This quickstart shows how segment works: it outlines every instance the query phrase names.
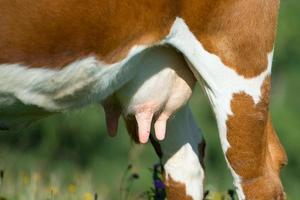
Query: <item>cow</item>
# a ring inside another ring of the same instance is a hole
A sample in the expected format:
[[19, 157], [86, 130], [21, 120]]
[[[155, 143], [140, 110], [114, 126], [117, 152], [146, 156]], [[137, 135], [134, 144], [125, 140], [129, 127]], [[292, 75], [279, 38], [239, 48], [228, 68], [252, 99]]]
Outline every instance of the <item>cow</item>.
[[[54, 0], [0, 0], [0, 128], [6, 130], [23, 126], [35, 120], [50, 114], [77, 109], [92, 103], [100, 103], [105, 107], [108, 129], [111, 135], [115, 135], [119, 115], [123, 114], [129, 131], [137, 142], [144, 143], [148, 141], [150, 127], [154, 125], [155, 132], [157, 139], [151, 139], [164, 164], [168, 199], [203, 199], [203, 168], [199, 161], [203, 158], [203, 138], [186, 103], [190, 96], [195, 80], [199, 82], [208, 96], [216, 117], [222, 147], [226, 161], [234, 179], [234, 184], [240, 200], [286, 199], [279, 175], [281, 167], [286, 164], [286, 155], [273, 127], [268, 107], [271, 83], [271, 70], [279, 4], [279, 0], [214, 0], [142, 0], [138, 1], [122, 0]], [[150, 103], [151, 98], [142, 98], [154, 92], [165, 95], [163, 99], [158, 98], [160, 105]], [[161, 83], [164, 72], [172, 74], [163, 84], [171, 86], [161, 91], [154, 91]], [[179, 82], [180, 87], [171, 85]], [[151, 86], [148, 92], [148, 82]]]

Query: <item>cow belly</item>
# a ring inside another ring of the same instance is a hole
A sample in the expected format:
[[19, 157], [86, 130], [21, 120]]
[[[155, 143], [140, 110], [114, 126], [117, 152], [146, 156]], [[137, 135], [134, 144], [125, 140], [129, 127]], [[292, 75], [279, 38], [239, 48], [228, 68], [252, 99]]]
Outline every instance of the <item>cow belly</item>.
[[194, 85], [196, 81], [185, 61], [182, 55], [174, 50], [173, 48], [160, 46], [149, 49], [139, 64], [137, 74], [126, 84], [116, 92], [116, 97], [120, 103], [125, 117], [135, 116], [137, 122], [139, 139], [141, 143], [145, 143], [148, 139], [153, 118], [156, 136], [159, 140], [164, 139], [167, 120], [171, 116], [180, 108], [185, 105], [191, 96]]
[[[150, 47], [147, 45], [136, 45], [130, 49], [129, 53], [124, 59], [112, 64], [103, 62], [93, 55], [74, 61], [60, 70], [46, 67], [40, 68], [34, 68], [15, 63], [0, 64], [0, 129], [11, 129], [19, 124], [28, 124], [28, 120], [33, 115], [34, 120], [40, 117], [40, 112], [44, 117], [44, 111], [47, 115], [54, 113], [76, 109], [80, 108], [92, 103], [102, 102], [108, 97], [124, 86], [129, 88], [127, 96], [120, 93], [118, 96], [122, 102], [125, 114], [129, 115], [136, 112], [137, 107], [142, 108], [144, 106], [133, 106], [151, 102], [155, 93], [159, 103], [151, 107], [157, 119], [159, 112], [171, 115], [179, 107], [187, 101], [189, 90], [184, 88], [192, 88], [193, 77], [187, 69], [186, 64], [180, 54], [176, 53], [176, 51], [165, 47]], [[182, 52], [189, 61], [195, 67], [197, 74], [205, 74], [208, 65], [199, 58], [199, 54], [195, 54], [198, 50], [199, 45], [189, 31], [183, 20], [178, 18], [175, 22], [169, 34], [162, 41], [150, 45], [171, 45]], [[27, 110], [20, 120], [19, 114], [19, 106]], [[157, 83], [154, 89], [146, 87], [150, 82]], [[132, 89], [134, 85], [144, 86], [139, 91]], [[143, 73], [150, 77], [152, 81], [142, 82], [149, 79], [143, 78]], [[157, 71], [161, 74], [155, 78], [151, 74]], [[161, 64], [160, 70], [152, 63]], [[175, 85], [166, 87], [166, 81]], [[157, 84], [158, 80], [164, 80], [164, 84]], [[176, 79], [174, 75], [166, 75], [173, 73], [181, 78]], [[151, 93], [151, 98], [145, 99]], [[163, 123], [166, 120], [157, 120]], [[166, 68], [170, 68], [169, 73]], [[172, 79], [171, 82], [165, 80]], [[203, 78], [207, 81], [207, 77]]]

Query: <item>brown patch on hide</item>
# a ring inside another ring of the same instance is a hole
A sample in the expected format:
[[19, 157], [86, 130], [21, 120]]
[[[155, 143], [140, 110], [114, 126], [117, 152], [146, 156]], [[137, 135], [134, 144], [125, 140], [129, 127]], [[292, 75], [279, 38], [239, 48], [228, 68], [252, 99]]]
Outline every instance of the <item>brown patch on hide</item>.
[[276, 174], [271, 171], [270, 173], [252, 180], [247, 181], [243, 181], [242, 187], [247, 200], [285, 200], [286, 198], [282, 185], [279, 178], [277, 174]]
[[269, 114], [266, 130], [268, 137], [268, 149], [270, 157], [272, 161], [272, 168], [273, 168], [275, 172], [280, 173], [280, 169], [287, 164], [288, 161], [286, 153], [274, 129], [272, 124], [271, 115]]
[[98, 57], [101, 61], [112, 63], [118, 61], [126, 56], [131, 47], [138, 44], [151, 44], [162, 39], [168, 33], [177, 13], [177, 7], [172, 0], [164, 0], [156, 1], [148, 0], [136, 1], [126, 0], [122, 1], [112, 0], [108, 1], [90, 0], [85, 1], [73, 0], [58, 0], [54, 1], [50, 0], [37, 1], [31, 0], [3, 0], [0, 4], [0, 63], [21, 63], [31, 67], [47, 67], [60, 68], [78, 59], [91, 55]]
[[231, 103], [231, 107], [233, 115], [229, 116], [227, 123], [227, 137], [230, 147], [227, 152], [227, 156], [229, 161], [236, 173], [246, 179], [255, 178], [263, 174], [265, 158], [267, 135], [265, 132], [266, 123], [267, 123], [268, 110], [269, 94], [270, 80], [268, 77], [262, 86], [261, 101], [257, 104], [255, 104], [251, 96], [243, 92], [234, 94]]
[[235, 172], [241, 177], [243, 190], [247, 200], [257, 200], [284, 199], [284, 192], [279, 177], [279, 168], [274, 169], [272, 166], [279, 161], [272, 160], [273, 153], [277, 155], [275, 152], [270, 153], [270, 142], [272, 145], [276, 144], [276, 150], [282, 153], [281, 148], [277, 149], [279, 143], [274, 143], [275, 139], [273, 133], [270, 134], [270, 123], [268, 115], [268, 107], [270, 88], [270, 77], [267, 77], [262, 86], [261, 91], [261, 99], [259, 103], [255, 104], [252, 97], [242, 92], [243, 93], [234, 94], [231, 103], [231, 107], [233, 115], [229, 116], [227, 123], [227, 137], [230, 147], [227, 152], [226, 155], [230, 164]]
[[269, 0], [263, 1], [255, 0], [251, 1], [247, 0], [213, 0], [183, 0], [181, 6], [183, 17], [192, 31], [203, 45], [206, 50], [220, 57], [223, 63], [234, 70], [239, 74], [247, 78], [254, 77], [267, 69], [267, 53], [272, 52], [275, 37], [279, 4], [279, 0]]
[[45, 0], [41, 1], [27, 0], [2, 0], [0, 6], [0, 63], [21, 63], [31, 67], [44, 67], [61, 68], [74, 61], [87, 56], [92, 55], [107, 63], [116, 62], [125, 57], [130, 49], [135, 45], [142, 44], [153, 44], [161, 40], [168, 34], [172, 24], [177, 16], [182, 17], [198, 40], [203, 44], [206, 50], [219, 56], [225, 64], [247, 78], [256, 76], [267, 68], [267, 54], [272, 50], [274, 41], [279, 0], [258, 1], [212, 0], [180, 0], [176, 1], [168, 0], [155, 1], [151, 0], [132, 1], [128, 0], [119, 1], [115, 0], [106, 1], [92, 0], [83, 1], [65, 0]]
[[176, 181], [172, 179], [173, 178], [169, 176], [168, 176], [166, 181], [165, 179], [166, 191], [168, 200], [193, 200], [193, 198], [186, 193], [186, 185], [182, 183]]

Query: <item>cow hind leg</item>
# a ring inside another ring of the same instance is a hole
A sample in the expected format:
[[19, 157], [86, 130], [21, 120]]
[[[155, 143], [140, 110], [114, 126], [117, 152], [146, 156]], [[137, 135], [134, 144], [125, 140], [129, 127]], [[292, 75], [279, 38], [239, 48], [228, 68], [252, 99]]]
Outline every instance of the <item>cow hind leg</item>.
[[[166, 138], [162, 141], [158, 141], [152, 136], [150, 136], [151, 142], [157, 154], [161, 161], [163, 168], [163, 178], [168, 200], [203, 200], [203, 189], [204, 173], [203, 164], [205, 143], [201, 131], [197, 126], [194, 120], [191, 112], [188, 106], [184, 106], [175, 114], [173, 118], [168, 121], [166, 129]], [[130, 135], [137, 144], [139, 141], [137, 130], [137, 121], [133, 118], [125, 118], [127, 129]]]
[[204, 174], [203, 163], [205, 142], [202, 135], [201, 131], [197, 126], [194, 120], [191, 112], [188, 106], [185, 106], [177, 112], [175, 116], [167, 123], [167, 132], [165, 140], [159, 142], [161, 149], [161, 158], [164, 169], [164, 180], [166, 187], [167, 196], [168, 200], [203, 200], [203, 188]]

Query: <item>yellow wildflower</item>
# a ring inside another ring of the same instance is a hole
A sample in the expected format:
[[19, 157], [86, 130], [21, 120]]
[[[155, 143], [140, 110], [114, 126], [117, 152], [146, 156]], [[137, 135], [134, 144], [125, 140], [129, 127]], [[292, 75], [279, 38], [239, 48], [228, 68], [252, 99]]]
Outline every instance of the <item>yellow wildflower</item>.
[[210, 193], [209, 197], [206, 199], [213, 200], [222, 200], [222, 194], [218, 192], [212, 192], [214, 193]]
[[72, 184], [71, 183], [68, 187], [68, 191], [69, 193], [74, 194], [75, 193], [77, 188], [76, 189], [76, 185]]
[[22, 176], [22, 183], [25, 185], [29, 184], [30, 180], [30, 178], [28, 174], [23, 173]]
[[88, 192], [84, 194], [83, 199], [84, 200], [93, 200], [93, 194]]

